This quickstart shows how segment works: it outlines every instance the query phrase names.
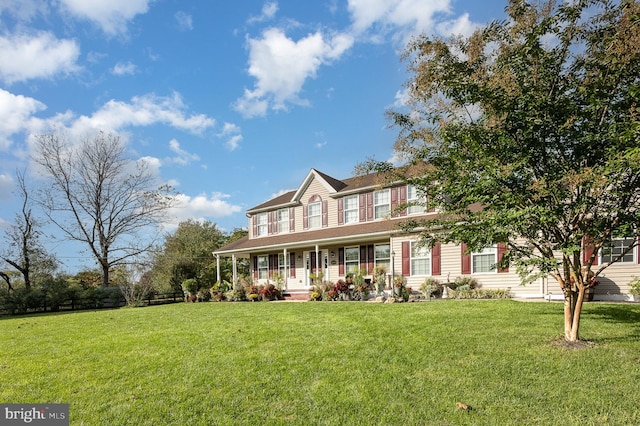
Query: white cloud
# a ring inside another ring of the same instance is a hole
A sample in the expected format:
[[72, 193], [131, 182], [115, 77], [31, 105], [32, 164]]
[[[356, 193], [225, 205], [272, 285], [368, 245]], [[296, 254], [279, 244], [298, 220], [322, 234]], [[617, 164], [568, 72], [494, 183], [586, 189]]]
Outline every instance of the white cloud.
[[184, 194], [179, 194], [174, 197], [175, 205], [170, 209], [169, 216], [169, 222], [166, 226], [176, 225], [181, 222], [189, 219], [202, 220], [209, 218], [219, 218], [231, 215], [242, 211], [241, 206], [231, 204], [226, 200], [230, 195], [216, 192], [209, 195], [205, 194], [200, 194], [194, 197]]
[[274, 1], [272, 2], [266, 2], [263, 6], [261, 12], [259, 16], [252, 17], [247, 20], [248, 24], [259, 22], [263, 22], [274, 18], [278, 10], [278, 3]]
[[174, 16], [176, 20], [178, 27], [181, 31], [187, 31], [193, 29], [193, 20], [191, 15], [183, 11], [177, 11]]
[[235, 151], [233, 150], [237, 149], [240, 143], [243, 139], [243, 135], [235, 135], [233, 136], [232, 136], [226, 141], [225, 146], [231, 151]]
[[243, 140], [243, 136], [241, 134], [241, 128], [238, 126], [232, 123], [225, 122], [223, 126], [222, 132], [217, 135], [219, 138], [226, 139], [225, 146], [231, 151], [233, 151], [239, 147], [239, 143]]
[[189, 153], [181, 148], [179, 143], [176, 139], [172, 139], [169, 143], [169, 147], [173, 152], [177, 154], [177, 157], [172, 157], [169, 161], [173, 163], [185, 166], [189, 164], [193, 161], [199, 161], [200, 157], [196, 154]]
[[111, 35], [121, 34], [126, 32], [128, 22], [134, 19], [136, 15], [147, 13], [151, 0], [94, 0], [90, 1], [84, 0], [60, 0], [60, 3], [72, 14], [78, 17], [90, 20], [99, 26], [106, 34]]
[[137, 69], [136, 65], [130, 62], [126, 62], [128, 63], [117, 63], [111, 70], [112, 74], [119, 76], [126, 75], [131, 75], [135, 74]]
[[445, 37], [450, 36], [461, 35], [467, 37], [471, 35], [477, 29], [481, 27], [480, 24], [474, 23], [469, 19], [469, 15], [466, 13], [456, 19], [442, 22], [437, 25], [436, 28], [437, 32]]
[[261, 38], [248, 40], [250, 53], [248, 73], [257, 80], [253, 90], [245, 89], [244, 96], [238, 99], [235, 104], [235, 109], [246, 117], [264, 116], [269, 108], [276, 110], [286, 110], [288, 104], [307, 105], [309, 102], [299, 96], [306, 79], [315, 77], [319, 67], [340, 58], [342, 54], [352, 46], [353, 38], [346, 34], [338, 34], [327, 38], [320, 31], [309, 35], [297, 41], [288, 38], [282, 30], [277, 28], [270, 28], [263, 32]]
[[27, 129], [34, 113], [47, 109], [44, 104], [33, 98], [13, 94], [0, 88], [0, 151], [4, 151], [12, 145], [11, 136]]
[[194, 133], [200, 133], [215, 124], [215, 120], [203, 114], [186, 116], [186, 107], [183, 103], [181, 97], [177, 92], [169, 97], [162, 97], [151, 94], [133, 97], [130, 102], [111, 100], [90, 116], [82, 116], [76, 119], [72, 126], [73, 133], [82, 134], [91, 129], [97, 129], [118, 131], [120, 129], [131, 126], [146, 126], [161, 123]]
[[436, 18], [440, 15], [445, 16], [451, 14], [451, 0], [348, 0], [348, 9], [351, 14], [353, 31], [360, 36], [367, 36], [374, 39], [390, 34], [394, 41], [403, 45], [408, 41], [411, 36], [423, 33], [429, 34], [435, 32], [448, 37], [451, 33], [462, 34], [469, 34], [477, 24], [470, 23], [467, 15], [438, 24]]
[[17, 82], [37, 78], [50, 78], [56, 75], [72, 73], [80, 69], [76, 63], [81, 49], [74, 40], [66, 39], [58, 39], [50, 32], [40, 32], [35, 34], [18, 34], [6, 36], [0, 36], [0, 78], [7, 83]]

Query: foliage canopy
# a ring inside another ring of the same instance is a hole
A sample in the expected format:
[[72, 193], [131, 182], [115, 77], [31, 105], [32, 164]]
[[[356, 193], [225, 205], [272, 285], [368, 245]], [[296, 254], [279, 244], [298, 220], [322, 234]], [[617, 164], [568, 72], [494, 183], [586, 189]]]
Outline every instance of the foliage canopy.
[[499, 242], [509, 242], [509, 252], [502, 260], [515, 263], [525, 282], [547, 274], [556, 278], [565, 295], [565, 338], [577, 341], [580, 313], [585, 287], [610, 264], [597, 265], [598, 250], [608, 245], [614, 237], [636, 237], [640, 223], [640, 154], [638, 112], [640, 88], [640, 7], [637, 1], [582, 0], [563, 2], [530, 3], [524, 0], [511, 0], [506, 9], [508, 20], [494, 22], [469, 36], [444, 39], [422, 36], [409, 44], [404, 57], [413, 76], [407, 85], [409, 101], [407, 111], [390, 111], [389, 116], [400, 131], [395, 150], [407, 165], [401, 178], [423, 191], [430, 204], [443, 214], [426, 222], [406, 222], [407, 229], [424, 228], [423, 237], [427, 242], [464, 242], [474, 251]]

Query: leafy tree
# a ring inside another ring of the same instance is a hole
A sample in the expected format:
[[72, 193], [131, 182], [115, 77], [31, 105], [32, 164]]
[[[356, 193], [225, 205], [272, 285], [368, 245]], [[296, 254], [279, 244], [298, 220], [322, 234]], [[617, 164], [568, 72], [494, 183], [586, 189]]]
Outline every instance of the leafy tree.
[[116, 134], [100, 133], [82, 140], [79, 146], [70, 146], [63, 135], [55, 134], [40, 135], [35, 138], [36, 152], [34, 159], [41, 168], [50, 185], [42, 192], [41, 201], [49, 219], [60, 228], [68, 239], [86, 244], [101, 268], [103, 288], [109, 286], [109, 269], [126, 263], [148, 251], [155, 244], [151, 238], [141, 238], [141, 233], [150, 234], [149, 229], [158, 223], [173, 201], [169, 186], [159, 185], [155, 176], [145, 161], [132, 162], [126, 158], [124, 145]]
[[426, 222], [407, 221], [406, 229], [425, 229], [422, 235], [426, 242], [465, 242], [472, 252], [500, 242], [508, 243], [508, 252], [502, 261], [515, 263], [525, 282], [544, 276], [556, 278], [564, 294], [564, 332], [566, 341], [579, 341], [580, 314], [586, 288], [619, 256], [604, 264], [597, 265], [598, 251], [617, 237], [638, 235], [640, 220], [640, 155], [638, 111], [640, 88], [640, 7], [637, 1], [582, 0], [559, 2], [530, 3], [524, 0], [510, 0], [506, 9], [508, 20], [494, 22], [466, 37], [441, 38], [421, 36], [409, 44], [405, 55], [412, 77], [406, 86], [410, 100], [407, 110], [389, 112], [390, 119], [401, 129], [394, 149], [405, 162], [401, 178], [423, 191], [431, 207], [437, 207], [442, 214]]
[[216, 261], [211, 252], [224, 245], [227, 238], [224, 233], [217, 228], [216, 224], [207, 221], [201, 222], [193, 220], [189, 220], [180, 223], [174, 233], [166, 236], [164, 244], [160, 251], [154, 256], [152, 273], [154, 281], [160, 286], [162, 282], [176, 291], [181, 291], [182, 282], [188, 279], [196, 279], [203, 286], [212, 286], [218, 279]]
[[[40, 224], [33, 213], [30, 196], [25, 180], [25, 172], [20, 171], [16, 172], [19, 193], [22, 203], [20, 212], [16, 214], [15, 222], [8, 229], [5, 235], [7, 246], [0, 257], [5, 262], [18, 271], [23, 277], [25, 289], [30, 290], [32, 286], [34, 275], [53, 273], [57, 267], [57, 261], [55, 257], [47, 252], [41, 242]], [[12, 289], [9, 275], [3, 273], [2, 277], [6, 282], [10, 290]]]

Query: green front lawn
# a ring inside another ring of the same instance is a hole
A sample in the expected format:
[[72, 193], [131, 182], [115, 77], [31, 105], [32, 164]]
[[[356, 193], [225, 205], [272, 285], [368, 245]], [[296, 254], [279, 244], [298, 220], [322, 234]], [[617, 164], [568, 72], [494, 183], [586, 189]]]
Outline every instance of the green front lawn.
[[[584, 349], [568, 349], [556, 344], [562, 330], [562, 304], [507, 301], [441, 301], [423, 303], [377, 304], [356, 302], [316, 303], [215, 303], [181, 304], [141, 308], [14, 317], [0, 320], [0, 403], [70, 403], [71, 425], [215, 425], [219, 424], [426, 425], [488, 424], [493, 425], [640, 425], [640, 305], [592, 303], [585, 304], [581, 336], [594, 344]], [[455, 409], [458, 400], [474, 407], [469, 413]]]

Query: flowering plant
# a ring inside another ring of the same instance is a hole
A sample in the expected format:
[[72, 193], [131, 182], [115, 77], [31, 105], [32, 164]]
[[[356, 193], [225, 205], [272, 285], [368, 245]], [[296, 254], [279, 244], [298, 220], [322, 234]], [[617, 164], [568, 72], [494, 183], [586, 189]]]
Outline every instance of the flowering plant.
[[334, 288], [334, 290], [338, 293], [348, 293], [349, 291], [349, 285], [344, 281], [340, 279], [339, 279], [336, 284]]

